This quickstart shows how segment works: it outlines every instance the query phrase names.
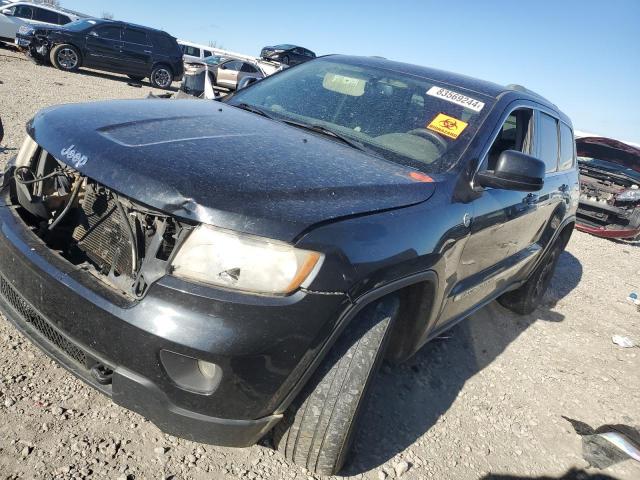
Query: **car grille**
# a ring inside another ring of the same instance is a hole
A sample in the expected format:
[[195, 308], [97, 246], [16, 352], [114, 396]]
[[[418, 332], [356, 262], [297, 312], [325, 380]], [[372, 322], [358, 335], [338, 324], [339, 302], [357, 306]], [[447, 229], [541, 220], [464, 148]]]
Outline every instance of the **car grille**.
[[0, 276], [0, 294], [5, 300], [22, 318], [25, 322], [29, 324], [51, 343], [68, 356], [84, 367], [88, 365], [88, 357], [83, 351], [63, 336], [23, 298], [3, 276]]
[[116, 275], [133, 275], [133, 260], [131, 236], [128, 228], [134, 229], [135, 225], [127, 224], [128, 220], [121, 209], [117, 205], [116, 200], [110, 192], [94, 185], [87, 185], [84, 200], [82, 204], [83, 215], [78, 225], [74, 230], [73, 237], [78, 242], [78, 246], [103, 272], [108, 273], [112, 268]]

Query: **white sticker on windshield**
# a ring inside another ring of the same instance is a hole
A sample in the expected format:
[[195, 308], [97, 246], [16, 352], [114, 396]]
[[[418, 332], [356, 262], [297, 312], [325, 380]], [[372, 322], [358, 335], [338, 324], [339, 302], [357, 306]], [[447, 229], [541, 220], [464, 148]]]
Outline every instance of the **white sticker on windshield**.
[[442, 99], [477, 112], [481, 111], [485, 105], [484, 103], [467, 96], [441, 87], [433, 86], [427, 92], [428, 95]]

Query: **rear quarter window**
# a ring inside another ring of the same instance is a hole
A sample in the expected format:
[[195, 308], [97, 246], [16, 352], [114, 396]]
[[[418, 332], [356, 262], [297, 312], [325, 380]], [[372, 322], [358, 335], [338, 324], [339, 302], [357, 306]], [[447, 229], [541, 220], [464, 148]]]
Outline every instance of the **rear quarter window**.
[[575, 142], [572, 130], [568, 126], [563, 123], [560, 123], [560, 156], [559, 169], [561, 171], [570, 169], [574, 165], [575, 151]]

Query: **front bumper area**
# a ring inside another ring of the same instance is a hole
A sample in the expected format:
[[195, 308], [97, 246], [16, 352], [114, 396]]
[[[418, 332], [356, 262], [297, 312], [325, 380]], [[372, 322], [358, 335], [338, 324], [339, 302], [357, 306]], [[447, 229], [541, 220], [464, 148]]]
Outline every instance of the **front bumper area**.
[[[117, 295], [93, 276], [68, 262], [52, 251], [26, 227], [12, 206], [6, 204], [0, 199], [0, 309], [10, 321], [40, 348], [74, 374], [112, 398], [114, 402], [146, 417], [167, 433], [197, 442], [238, 447], [254, 444], [279, 421], [282, 405], [317, 355], [341, 315], [351, 304], [343, 295], [321, 295], [303, 292], [280, 298], [252, 296], [216, 290], [167, 277], [151, 287], [145, 298], [137, 302], [130, 302]], [[162, 349], [214, 363], [222, 368], [222, 381], [215, 391], [207, 395], [186, 391], [173, 382], [163, 367], [160, 357]], [[112, 384], [100, 385], [89, 372], [87, 358], [97, 361], [113, 370]]]
[[[105, 386], [96, 382], [86, 369], [79, 367], [77, 363], [69, 359], [68, 354], [59, 346], [62, 342], [67, 350], [84, 351], [60, 331], [56, 329], [45, 319], [41, 317], [37, 325], [33, 320], [27, 322], [24, 314], [20, 312], [27, 305], [21, 295], [17, 294], [2, 276], [0, 279], [0, 310], [11, 323], [37, 346], [69, 371], [84, 381], [112, 398], [116, 404], [140, 414], [154, 423], [164, 432], [175, 436], [202, 443], [236, 447], [252, 446], [280, 420], [281, 415], [273, 415], [256, 420], [237, 420], [223, 419], [192, 412], [172, 403], [160, 388], [148, 379], [123, 367], [116, 367], [112, 379], [112, 384]], [[8, 299], [9, 294], [19, 303], [15, 306]]]
[[576, 229], [580, 231], [605, 238], [626, 239], [633, 239], [640, 236], [640, 228], [627, 228], [612, 226], [593, 226], [578, 222], [576, 225]]

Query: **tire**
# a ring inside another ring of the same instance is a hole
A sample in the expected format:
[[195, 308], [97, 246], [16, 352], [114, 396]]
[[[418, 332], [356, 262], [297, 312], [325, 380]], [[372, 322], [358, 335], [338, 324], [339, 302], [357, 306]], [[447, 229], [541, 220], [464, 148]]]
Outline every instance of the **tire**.
[[173, 72], [169, 66], [161, 64], [154, 67], [149, 78], [150, 78], [150, 82], [154, 87], [164, 89], [169, 89], [173, 81]]
[[286, 55], [282, 57], [281, 58], [280, 62], [285, 65], [289, 65], [290, 63], [290, 61], [289, 56]]
[[72, 45], [68, 44], [62, 44], [60, 45], [56, 45], [51, 51], [49, 57], [51, 64], [58, 69], [65, 71], [75, 71], [81, 66], [81, 55], [78, 49]]
[[328, 354], [303, 391], [286, 412], [283, 419], [274, 429], [274, 443], [279, 451], [289, 460], [319, 475], [333, 475], [340, 471], [350, 448], [358, 417], [369, 386], [376, 373], [384, 351], [392, 322], [398, 309], [398, 301], [394, 298], [388, 298], [367, 308], [351, 321], [345, 332]]
[[136, 81], [140, 82], [146, 77], [139, 75], [127, 75], [130, 79]]
[[553, 276], [558, 261], [563, 249], [561, 240], [559, 238], [554, 244], [541, 263], [534, 271], [526, 282], [526, 283], [517, 289], [506, 293], [498, 298], [498, 302], [506, 308], [518, 314], [525, 315], [532, 313], [540, 304]]

